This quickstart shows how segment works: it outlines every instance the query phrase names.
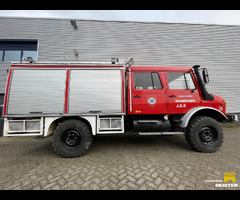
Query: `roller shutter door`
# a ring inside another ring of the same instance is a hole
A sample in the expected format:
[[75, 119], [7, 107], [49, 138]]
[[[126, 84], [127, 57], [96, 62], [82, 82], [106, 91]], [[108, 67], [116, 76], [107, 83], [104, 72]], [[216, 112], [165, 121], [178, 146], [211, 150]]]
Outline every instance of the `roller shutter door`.
[[8, 110], [8, 114], [28, 114], [36, 112], [49, 113], [63, 113], [64, 105], [65, 84], [66, 70], [45, 70], [47, 69], [41, 70], [28, 69], [26, 70], [14, 70], [13, 73], [10, 91], [9, 96]]
[[109, 112], [113, 113], [114, 112], [118, 113], [122, 112], [122, 79], [121, 70], [105, 70], [92, 69], [88, 70], [71, 70], [70, 83], [69, 109], [69, 113], [82, 113], [86, 112], [88, 113], [92, 111], [101, 111], [101, 113], [105, 112]]

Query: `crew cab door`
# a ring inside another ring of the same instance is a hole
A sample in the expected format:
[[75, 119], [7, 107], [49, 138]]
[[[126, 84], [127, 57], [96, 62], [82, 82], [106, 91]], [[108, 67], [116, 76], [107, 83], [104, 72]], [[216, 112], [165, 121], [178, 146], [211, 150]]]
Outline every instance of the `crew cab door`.
[[131, 98], [130, 103], [131, 101], [132, 111], [130, 108], [129, 114], [166, 114], [167, 112], [167, 106], [166, 89], [162, 81], [165, 79], [163, 73], [159, 72], [155, 72], [133, 71], [131, 74]]
[[183, 114], [190, 110], [191, 109], [198, 106], [201, 106], [201, 97], [198, 89], [196, 89], [196, 85], [192, 76], [193, 74], [190, 72], [167, 72], [165, 73], [168, 84], [167, 89], [168, 104], [168, 108], [169, 114]]

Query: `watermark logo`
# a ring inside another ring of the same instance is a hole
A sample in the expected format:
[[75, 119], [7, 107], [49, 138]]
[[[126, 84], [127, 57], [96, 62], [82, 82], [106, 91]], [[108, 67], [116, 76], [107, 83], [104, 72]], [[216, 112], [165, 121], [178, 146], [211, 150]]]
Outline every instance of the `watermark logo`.
[[238, 184], [236, 182], [236, 173], [234, 172], [224, 172], [223, 180], [205, 180], [205, 183], [210, 183], [215, 184], [215, 187], [225, 188], [234, 187], [238, 187]]
[[226, 182], [231, 181], [235, 183], [236, 181], [236, 173], [234, 172], [224, 172], [224, 182]]

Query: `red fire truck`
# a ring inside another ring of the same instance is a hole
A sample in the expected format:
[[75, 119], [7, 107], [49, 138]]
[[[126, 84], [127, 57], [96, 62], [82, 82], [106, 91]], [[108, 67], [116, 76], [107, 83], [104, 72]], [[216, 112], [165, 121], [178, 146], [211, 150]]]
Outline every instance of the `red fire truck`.
[[184, 134], [191, 147], [197, 151], [210, 153], [219, 149], [223, 141], [223, 132], [219, 123], [237, 121], [237, 115], [226, 114], [226, 102], [222, 97], [208, 93], [205, 86], [209, 80], [207, 69], [200, 69], [198, 65], [190, 67], [133, 66], [133, 61], [132, 57], [125, 64], [117, 62], [118, 58], [109, 63], [18, 63], [12, 64], [9, 70], [4, 101], [3, 115], [4, 123], [3, 136], [36, 136], [44, 138], [52, 135], [54, 149], [61, 157], [76, 157], [84, 155], [90, 147], [94, 137], [99, 134], [121, 134], [127, 131], [131, 131], [140, 135], [159, 135]]

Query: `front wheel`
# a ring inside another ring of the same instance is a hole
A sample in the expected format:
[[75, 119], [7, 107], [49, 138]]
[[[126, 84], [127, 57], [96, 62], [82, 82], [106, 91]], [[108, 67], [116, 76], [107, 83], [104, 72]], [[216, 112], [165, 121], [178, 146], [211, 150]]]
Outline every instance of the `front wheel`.
[[58, 154], [63, 157], [79, 157], [86, 153], [87, 151], [90, 147], [92, 143], [93, 138], [90, 127], [85, 123], [82, 121], [74, 119], [70, 119], [72, 120], [68, 120], [64, 121], [58, 125], [54, 132], [54, 141], [53, 143], [54, 149], [57, 153]]
[[190, 121], [188, 127], [187, 126], [186, 139], [187, 141], [192, 148], [200, 152], [209, 153], [211, 153], [217, 151], [221, 146], [223, 142], [223, 132], [221, 127], [218, 122], [214, 119], [210, 117], [204, 116], [197, 116]]

